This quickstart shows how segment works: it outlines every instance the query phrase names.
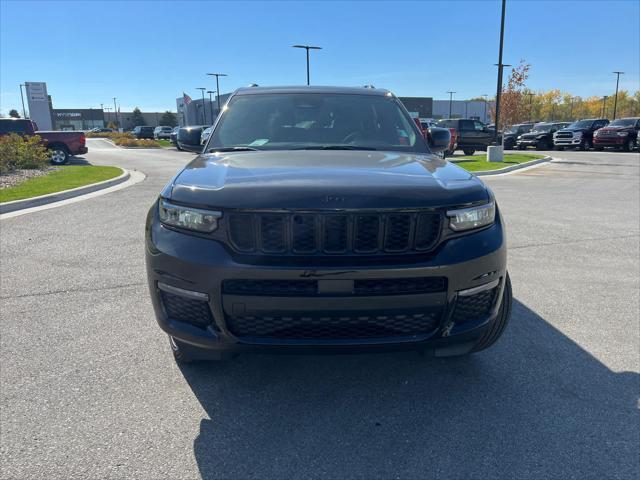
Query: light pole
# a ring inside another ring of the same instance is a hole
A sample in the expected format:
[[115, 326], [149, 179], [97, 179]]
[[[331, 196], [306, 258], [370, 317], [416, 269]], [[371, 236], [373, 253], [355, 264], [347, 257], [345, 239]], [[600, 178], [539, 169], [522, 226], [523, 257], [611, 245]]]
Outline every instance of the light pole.
[[458, 93], [454, 91], [447, 91], [446, 94], [447, 92], [450, 96], [449, 107], [449, 117], [451, 120], [452, 116], [452, 98], [453, 94]]
[[216, 83], [217, 91], [216, 89], [217, 100], [218, 116], [220, 113], [220, 98], [219, 77], [223, 77], [227, 76], [227, 74], [219, 73], [207, 73], [207, 75], [214, 76], [216, 77]]
[[506, 7], [506, 0], [502, 0], [501, 17], [501, 23], [500, 34], [498, 67], [497, 86], [495, 116], [495, 123], [493, 144], [497, 145], [497, 138], [499, 127], [500, 102], [501, 98], [502, 82], [503, 66], [509, 66], [502, 63], [503, 56], [504, 34], [505, 13]]
[[204, 94], [206, 90], [206, 88], [204, 87], [197, 87], [197, 89], [201, 90], [202, 96], [203, 116], [203, 121], [202, 125], [205, 125], [206, 123], [206, 111], [205, 98]]
[[107, 113], [106, 119], [107, 117], [107, 124], [109, 124], [110, 120], [109, 111], [110, 113], [111, 108], [109, 107], [104, 107], [104, 111], [105, 109]]
[[617, 108], [617, 99], [619, 84], [619, 79], [621, 74], [625, 74], [623, 73], [625, 72], [617, 71], [612, 72], [617, 75], [616, 86], [615, 97], [614, 101], [613, 120], [617, 119], [616, 118]]
[[23, 118], [27, 118], [26, 115], [25, 107], [24, 102], [22, 87], [24, 86], [26, 89], [26, 85], [24, 84], [20, 84], [20, 91], [22, 106], [23, 114]]
[[116, 126], [117, 126], [119, 130], [120, 127], [120, 123], [118, 119], [118, 116], [116, 104], [116, 97], [113, 97], [114, 107], [114, 113]]
[[211, 125], [213, 125], [213, 113], [212, 94], [217, 92], [209, 90], [208, 90], [207, 92], [209, 95], [210, 105], [210, 109]]
[[606, 101], [608, 97], [609, 96], [603, 96], [603, 100], [602, 113], [601, 117], [604, 118], [605, 118], [606, 106]]
[[484, 95], [480, 95], [484, 98], [484, 122], [487, 123], [487, 102], [488, 94], [482, 94]]
[[306, 45], [294, 45], [291, 47], [296, 48], [302, 48], [306, 50], [306, 63], [307, 81], [307, 85], [310, 85], [310, 61], [309, 50], [318, 50], [322, 49], [322, 47]]

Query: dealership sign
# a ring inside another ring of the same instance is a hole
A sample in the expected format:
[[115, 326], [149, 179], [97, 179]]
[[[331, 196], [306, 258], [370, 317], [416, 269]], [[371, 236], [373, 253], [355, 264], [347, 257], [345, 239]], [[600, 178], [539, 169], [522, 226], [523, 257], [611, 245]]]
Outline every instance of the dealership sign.
[[42, 82], [25, 82], [30, 117], [38, 125], [40, 130], [52, 130], [52, 122], [50, 106], [48, 99], [46, 83]]

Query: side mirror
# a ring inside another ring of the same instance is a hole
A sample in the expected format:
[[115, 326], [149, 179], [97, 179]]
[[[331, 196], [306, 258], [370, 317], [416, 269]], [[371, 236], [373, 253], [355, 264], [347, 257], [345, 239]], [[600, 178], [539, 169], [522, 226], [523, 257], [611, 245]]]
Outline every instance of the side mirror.
[[449, 129], [437, 127], [430, 127], [428, 130], [427, 138], [430, 149], [432, 153], [442, 152], [447, 150], [450, 144], [451, 140], [451, 133]]

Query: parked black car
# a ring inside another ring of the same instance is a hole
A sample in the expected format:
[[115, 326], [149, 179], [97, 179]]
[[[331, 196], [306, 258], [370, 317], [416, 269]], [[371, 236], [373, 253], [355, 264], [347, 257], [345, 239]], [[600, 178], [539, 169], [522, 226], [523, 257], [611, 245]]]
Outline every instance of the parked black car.
[[553, 135], [556, 131], [560, 130], [568, 126], [569, 122], [541, 122], [534, 125], [530, 131], [517, 137], [517, 148], [521, 150], [531, 146], [539, 150], [552, 150], [554, 146]]
[[494, 195], [479, 178], [433, 154], [449, 147], [449, 129], [432, 129], [427, 141], [400, 101], [388, 91], [370, 88], [307, 87], [256, 87], [240, 89], [233, 93], [203, 151], [168, 183], [148, 213], [146, 228], [146, 259], [149, 288], [158, 324], [168, 335], [176, 361], [202, 358], [218, 358], [249, 351], [321, 351], [413, 349], [430, 351], [440, 356], [464, 354], [486, 349], [499, 338], [507, 325], [513, 300], [507, 268], [504, 226]]
[[525, 123], [521, 124], [516, 124], [511, 126], [504, 131], [503, 138], [503, 145], [504, 149], [510, 150], [515, 148], [517, 138], [521, 135], [530, 132], [534, 124], [535, 123]]
[[136, 126], [131, 132], [134, 137], [138, 139], [154, 139], [154, 127], [148, 126]]
[[567, 147], [577, 148], [581, 150], [589, 150], [593, 145], [593, 135], [595, 131], [609, 124], [609, 119], [599, 118], [601, 119], [583, 119], [572, 123], [565, 128], [557, 131], [553, 136], [554, 144], [556, 150], [562, 150]]
[[179, 129], [177, 135], [177, 149], [182, 150], [193, 151], [198, 153], [202, 151], [201, 136], [202, 132], [207, 126], [187, 126]]
[[[443, 128], [455, 128], [457, 136], [457, 148], [463, 151], [465, 155], [473, 155], [476, 150], [485, 151], [492, 142], [494, 138], [494, 130], [490, 129], [484, 124], [478, 120], [466, 119], [442, 119], [437, 122], [437, 126]], [[497, 142], [501, 141], [500, 135]]]
[[614, 147], [619, 148], [625, 151], [630, 151], [638, 147], [638, 134], [640, 130], [640, 117], [630, 117], [626, 118], [616, 119], [606, 126], [596, 131], [593, 138], [593, 143], [596, 150], [601, 150], [607, 147]]
[[177, 126], [173, 128], [170, 135], [170, 142], [180, 150], [177, 140], [177, 135], [180, 128], [181, 127]]

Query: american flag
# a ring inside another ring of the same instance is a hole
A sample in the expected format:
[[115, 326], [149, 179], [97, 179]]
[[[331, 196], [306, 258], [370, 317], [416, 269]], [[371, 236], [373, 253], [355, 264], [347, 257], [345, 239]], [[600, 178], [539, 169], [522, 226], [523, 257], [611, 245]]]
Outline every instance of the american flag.
[[190, 96], [183, 92], [183, 103], [186, 105], [188, 105], [192, 100]]

